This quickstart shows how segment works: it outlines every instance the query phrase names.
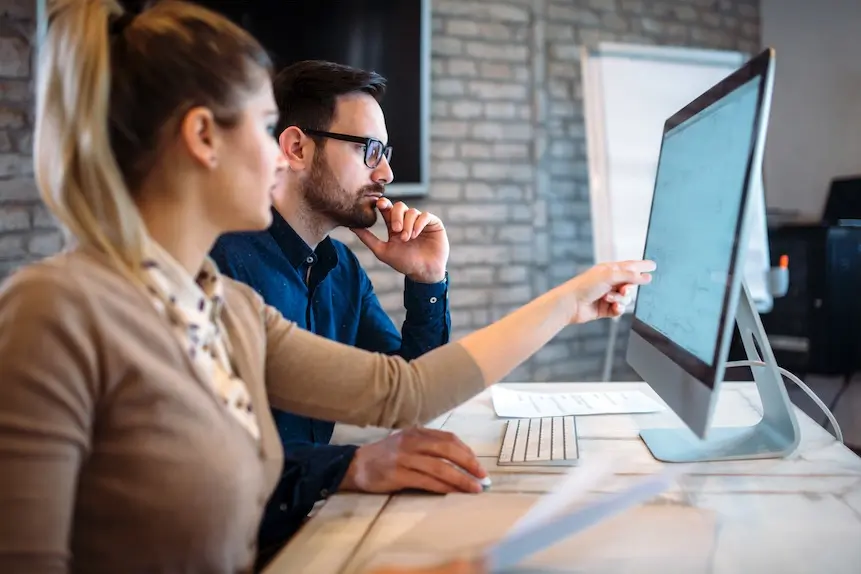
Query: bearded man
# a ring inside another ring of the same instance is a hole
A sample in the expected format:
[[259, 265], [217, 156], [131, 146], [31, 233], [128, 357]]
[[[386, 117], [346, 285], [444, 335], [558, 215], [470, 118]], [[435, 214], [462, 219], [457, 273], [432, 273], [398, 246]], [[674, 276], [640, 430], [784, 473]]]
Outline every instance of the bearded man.
[[[210, 254], [223, 273], [254, 288], [268, 304], [303, 328], [348, 345], [411, 359], [450, 341], [447, 263], [450, 245], [440, 218], [386, 198], [383, 192], [394, 176], [389, 162], [392, 154], [381, 104], [387, 81], [376, 73], [324, 61], [303, 61], [285, 68], [275, 77], [274, 90], [281, 117], [274, 133], [289, 166], [279, 187], [273, 194], [273, 224], [267, 231], [224, 235]], [[285, 544], [317, 501], [339, 491], [385, 493], [409, 488], [435, 492], [481, 492], [480, 479], [487, 476], [473, 452], [452, 434], [428, 429], [407, 429], [365, 446], [330, 444], [334, 426], [332, 422], [314, 420], [281, 411], [273, 412], [284, 449], [285, 463], [279, 485], [268, 502], [258, 542], [263, 564]], [[337, 227], [350, 228], [378, 259], [404, 275], [405, 320], [400, 333], [381, 307], [368, 276], [348, 246], [328, 236]], [[379, 213], [386, 223], [388, 237], [383, 241], [370, 231]]]

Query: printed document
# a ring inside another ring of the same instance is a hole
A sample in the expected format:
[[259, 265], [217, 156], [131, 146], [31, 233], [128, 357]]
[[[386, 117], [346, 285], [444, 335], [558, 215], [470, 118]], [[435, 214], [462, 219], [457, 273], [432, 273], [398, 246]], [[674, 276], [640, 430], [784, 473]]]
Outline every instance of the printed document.
[[574, 415], [578, 416], [589, 415], [639, 413], [659, 412], [665, 408], [640, 390], [590, 392], [557, 392], [543, 393], [515, 390], [496, 385], [490, 388], [495, 412], [499, 417], [514, 418], [530, 418]]

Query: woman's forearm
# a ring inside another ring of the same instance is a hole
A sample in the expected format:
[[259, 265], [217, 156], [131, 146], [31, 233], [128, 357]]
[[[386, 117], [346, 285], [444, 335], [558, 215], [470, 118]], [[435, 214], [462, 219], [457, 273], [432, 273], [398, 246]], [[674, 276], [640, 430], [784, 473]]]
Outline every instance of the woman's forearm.
[[310, 417], [361, 425], [401, 427], [427, 421], [465, 401], [491, 384], [498, 382], [557, 335], [566, 325], [619, 315], [623, 312], [626, 286], [646, 283], [654, 266], [650, 261], [598, 265], [536, 299], [489, 326], [473, 333], [454, 343], [436, 348], [409, 362], [400, 357], [368, 352], [314, 335], [285, 320], [277, 310], [261, 303], [266, 324], [266, 374], [268, 397], [273, 407]]
[[434, 349], [409, 362], [399, 357], [368, 352], [319, 337], [296, 327], [268, 307], [267, 389], [270, 402], [274, 407], [306, 416], [360, 425], [366, 424], [394, 428], [425, 422], [456, 406], [502, 378], [537, 351], [567, 325], [577, 304], [568, 289], [556, 288], [493, 324], [471, 334], [457, 342]]
[[483, 373], [485, 384], [489, 385], [499, 381], [536, 352], [559, 333], [569, 322], [577, 303], [574, 294], [563, 285], [548, 292], [489, 326], [476, 331], [461, 339], [459, 343], [466, 349]]

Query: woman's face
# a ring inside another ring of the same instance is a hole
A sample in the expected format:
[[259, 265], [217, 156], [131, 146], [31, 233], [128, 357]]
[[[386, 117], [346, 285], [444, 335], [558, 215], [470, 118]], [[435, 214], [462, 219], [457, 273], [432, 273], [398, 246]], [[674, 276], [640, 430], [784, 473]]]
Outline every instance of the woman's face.
[[245, 96], [239, 122], [231, 128], [220, 133], [216, 164], [211, 173], [209, 189], [203, 190], [207, 210], [213, 223], [220, 233], [235, 231], [249, 231], [266, 229], [271, 223], [272, 194], [286, 165], [283, 155], [273, 134], [278, 117], [278, 112], [270, 82], [265, 80], [257, 90]]

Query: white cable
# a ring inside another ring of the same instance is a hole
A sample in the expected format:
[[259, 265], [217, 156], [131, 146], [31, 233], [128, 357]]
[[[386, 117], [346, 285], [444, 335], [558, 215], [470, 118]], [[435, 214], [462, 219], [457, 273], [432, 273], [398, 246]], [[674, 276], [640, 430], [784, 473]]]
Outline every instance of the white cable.
[[[843, 443], [843, 435], [839, 425], [836, 419], [828, 408], [810, 388], [795, 375], [783, 368], [778, 366], [777, 369], [781, 374], [793, 382], [812, 399], [815, 404], [824, 412], [828, 420], [834, 429], [836, 437], [839, 442]], [[766, 366], [766, 363], [759, 361], [753, 361], [748, 360], [742, 361], [726, 362], [726, 368], [749, 366], [747, 367], [760, 366]]]

